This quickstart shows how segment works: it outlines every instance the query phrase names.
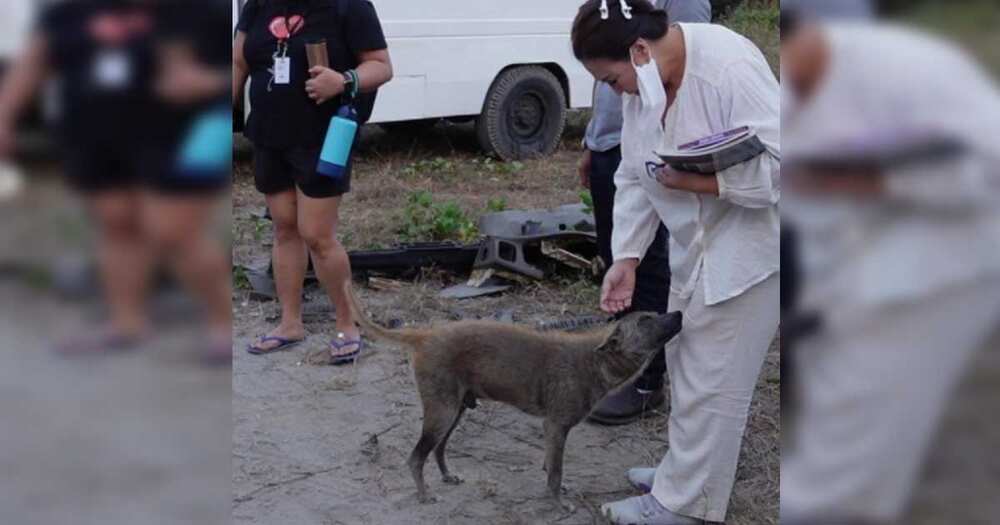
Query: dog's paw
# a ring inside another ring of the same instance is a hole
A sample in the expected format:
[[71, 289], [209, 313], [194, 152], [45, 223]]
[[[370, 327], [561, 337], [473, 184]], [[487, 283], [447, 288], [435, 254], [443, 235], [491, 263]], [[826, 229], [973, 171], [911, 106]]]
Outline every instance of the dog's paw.
[[464, 481], [463, 479], [453, 474], [449, 474], [442, 477], [442, 481], [446, 484], [453, 485], [458, 485], [463, 483]]
[[577, 486], [573, 484], [569, 484], [563, 481], [559, 488], [559, 496], [566, 496], [575, 497], [579, 495], [580, 493]]
[[426, 494], [417, 494], [417, 498], [420, 504], [432, 504], [437, 502], [437, 498], [433, 496]]
[[563, 498], [556, 501], [565, 513], [570, 514], [575, 513], [577, 508], [576, 505], [570, 502]]

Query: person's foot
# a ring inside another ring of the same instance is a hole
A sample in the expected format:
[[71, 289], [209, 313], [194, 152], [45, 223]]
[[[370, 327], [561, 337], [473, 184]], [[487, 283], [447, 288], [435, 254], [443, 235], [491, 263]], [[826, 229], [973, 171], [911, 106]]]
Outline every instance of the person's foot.
[[335, 338], [330, 342], [330, 363], [334, 365], [339, 365], [352, 363], [360, 353], [363, 345], [360, 333], [356, 328], [352, 330], [338, 331]]
[[233, 354], [231, 333], [219, 330], [209, 335], [207, 340], [202, 359], [205, 365], [214, 367], [231, 366]]
[[95, 355], [101, 355], [130, 352], [138, 349], [146, 338], [146, 331], [137, 329], [123, 329], [112, 327], [106, 327], [78, 335], [58, 343], [54, 347], [54, 352], [65, 357], [81, 357]]
[[665, 399], [662, 387], [651, 391], [640, 391], [633, 385], [627, 385], [615, 393], [610, 394], [601, 400], [588, 418], [592, 422], [607, 425], [624, 425], [635, 421], [645, 416], [649, 413], [663, 405]]
[[642, 467], [634, 468], [628, 470], [626, 474], [627, 479], [632, 486], [645, 493], [651, 492], [657, 468]]
[[306, 334], [304, 326], [300, 325], [281, 325], [266, 335], [260, 337], [250, 345], [248, 347], [248, 352], [257, 355], [262, 355], [289, 349], [299, 344], [305, 340]]
[[601, 510], [602, 515], [612, 523], [624, 525], [703, 525], [705, 521], [695, 518], [679, 515], [665, 508], [650, 493], [602, 505]]

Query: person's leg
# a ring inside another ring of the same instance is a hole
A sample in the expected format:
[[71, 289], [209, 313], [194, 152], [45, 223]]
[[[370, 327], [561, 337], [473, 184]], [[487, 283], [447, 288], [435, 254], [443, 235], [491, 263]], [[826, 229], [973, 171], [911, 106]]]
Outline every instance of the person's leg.
[[591, 168], [589, 176], [590, 186], [589, 190], [592, 198], [597, 240], [598, 252], [607, 269], [612, 265], [611, 240], [613, 214], [612, 214], [615, 190], [613, 178], [621, 159], [620, 148], [615, 148], [606, 152], [591, 151]]
[[255, 343], [256, 347], [264, 352], [282, 346], [281, 340], [288, 341], [299, 341], [307, 335], [302, 320], [302, 293], [309, 257], [305, 243], [299, 232], [299, 204], [296, 189], [291, 189], [265, 196], [272, 220], [274, 235], [272, 250], [272, 265], [277, 294], [281, 309], [281, 318], [278, 326], [266, 335], [268, 340]]
[[[351, 272], [350, 263], [347, 252], [336, 236], [339, 223], [339, 208], [342, 197], [312, 198], [299, 191], [298, 196], [298, 223], [299, 231], [312, 256], [313, 264], [317, 277], [327, 292], [336, 312], [336, 329], [344, 341], [355, 341], [359, 339], [360, 332], [355, 323], [347, 288], [350, 284]], [[358, 349], [358, 345], [352, 344], [331, 350], [334, 358], [354, 352]]]
[[776, 274], [741, 295], [717, 305], [705, 306], [702, 282], [684, 309], [684, 328], [672, 346], [667, 349], [667, 368], [670, 376], [671, 398], [668, 451], [657, 470], [651, 494], [664, 507], [675, 513], [709, 521], [724, 521], [735, 477], [737, 464], [751, 400], [763, 362], [777, 332], [779, 317], [779, 280]]
[[151, 250], [141, 226], [141, 194], [135, 189], [114, 189], [88, 194], [85, 198], [87, 206], [97, 225], [98, 260], [102, 286], [110, 313], [109, 328], [113, 335], [134, 338], [142, 337], [148, 329], [146, 306], [152, 263]]
[[[666, 508], [650, 493], [655, 482], [657, 468], [642, 467], [630, 469], [627, 473], [627, 478], [633, 486], [642, 491], [643, 495], [607, 503], [601, 506], [601, 513], [613, 524], [647, 523], [654, 525], [696, 525], [703, 521], [676, 513]], [[669, 294], [669, 311], [678, 311], [685, 315], [692, 301], [691, 298], [681, 298], [673, 294]], [[664, 351], [671, 356], [681, 350], [683, 330], [667, 344]], [[668, 367], [668, 372], [673, 376], [679, 373], [674, 367]], [[672, 393], [677, 382], [672, 378], [670, 384]], [[673, 411], [678, 409], [674, 404], [670, 417], [674, 417]], [[677, 394], [672, 394], [672, 399], [678, 399]]]
[[[654, 359], [636, 382], [636, 388], [624, 388], [602, 400], [590, 416], [591, 421], [607, 424], [624, 424], [636, 420], [646, 411], [657, 408], [663, 401], [662, 392], [665, 364], [662, 351]], [[604, 152], [591, 152], [590, 186], [596, 227], [598, 250], [607, 268], [612, 264], [611, 239], [613, 224], [613, 207], [615, 195], [614, 175], [621, 161], [620, 147]], [[661, 226], [659, 231], [637, 271], [633, 310], [665, 313], [669, 294], [669, 263], [667, 255], [668, 236], [665, 227]]]
[[219, 199], [215, 196], [204, 196], [170, 195], [159, 193], [150, 193], [146, 196], [143, 222], [159, 259], [167, 262], [178, 279], [196, 296], [201, 299], [207, 309], [209, 328], [214, 347], [224, 344], [231, 349], [232, 318], [231, 285], [229, 259], [221, 242], [212, 236], [210, 224]]
[[854, 520], [876, 523], [892, 523], [901, 518], [910, 499], [922, 463], [949, 398], [974, 353], [983, 347], [1000, 317], [1000, 280], [974, 282], [909, 304], [888, 305], [800, 342], [795, 360], [797, 417], [783, 432], [791, 433], [792, 445], [782, 448], [781, 489], [781, 522], [814, 523], [842, 523]]
[[[636, 284], [633, 301], [633, 309], [639, 311], [647, 311], [662, 313], [667, 311], [670, 283], [669, 249], [668, 245], [669, 237], [666, 227], [661, 225], [654, 240], [636, 271]], [[644, 392], [654, 392], [663, 388], [666, 369], [665, 353], [661, 351], [656, 355], [636, 382], [636, 388]]]
[[281, 309], [281, 319], [277, 327], [253, 343], [250, 349], [253, 353], [264, 353], [280, 348], [288, 348], [288, 344], [304, 339], [306, 335], [302, 320], [302, 289], [308, 263], [308, 253], [298, 230], [298, 208], [294, 167], [289, 161], [287, 151], [256, 147], [254, 153], [254, 176], [256, 189], [265, 196], [266, 202], [272, 221], [274, 237], [272, 248], [272, 267], [278, 299]]

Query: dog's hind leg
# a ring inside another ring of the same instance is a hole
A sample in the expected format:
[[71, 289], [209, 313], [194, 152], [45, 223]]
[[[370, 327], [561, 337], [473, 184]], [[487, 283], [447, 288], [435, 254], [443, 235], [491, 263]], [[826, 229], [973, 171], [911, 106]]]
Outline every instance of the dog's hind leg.
[[464, 413], [466, 405], [463, 404], [456, 415], [450, 427], [447, 432], [440, 441], [434, 451], [436, 460], [441, 473], [443, 482], [449, 484], [458, 484], [462, 483], [462, 479], [457, 476], [451, 474], [446, 464], [445, 449], [448, 441], [451, 435], [458, 423]]
[[435, 501], [428, 494], [423, 472], [424, 465], [428, 456], [445, 437], [456, 420], [460, 410], [457, 400], [450, 400], [446, 402], [442, 400], [424, 400], [424, 418], [421, 436], [409, 458], [408, 464], [417, 487], [419, 502], [426, 503]]
[[545, 470], [548, 475], [548, 491], [564, 507], [568, 509], [573, 506], [561, 501], [563, 456], [566, 438], [571, 427], [566, 425], [556, 423], [546, 419], [543, 425], [546, 448]]

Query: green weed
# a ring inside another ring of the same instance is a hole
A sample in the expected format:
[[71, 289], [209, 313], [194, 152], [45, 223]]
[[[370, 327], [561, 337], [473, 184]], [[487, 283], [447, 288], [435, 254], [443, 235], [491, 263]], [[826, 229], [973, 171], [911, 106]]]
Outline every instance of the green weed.
[[492, 198], [488, 200], [486, 208], [487, 212], [495, 213], [500, 212], [507, 210], [507, 202], [505, 198], [501, 197], [497, 198]]
[[428, 191], [418, 191], [410, 194], [402, 216], [403, 224], [398, 231], [404, 241], [451, 240], [457, 240], [463, 242], [471, 242], [479, 237], [478, 227], [468, 214], [454, 201], [439, 203], [434, 202], [433, 196]]
[[585, 190], [579, 193], [580, 200], [585, 206], [584, 212], [587, 214], [591, 214], [593, 211], [593, 199], [591, 193]]

